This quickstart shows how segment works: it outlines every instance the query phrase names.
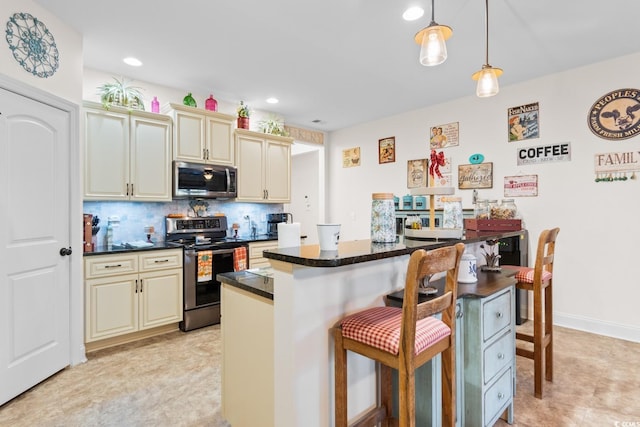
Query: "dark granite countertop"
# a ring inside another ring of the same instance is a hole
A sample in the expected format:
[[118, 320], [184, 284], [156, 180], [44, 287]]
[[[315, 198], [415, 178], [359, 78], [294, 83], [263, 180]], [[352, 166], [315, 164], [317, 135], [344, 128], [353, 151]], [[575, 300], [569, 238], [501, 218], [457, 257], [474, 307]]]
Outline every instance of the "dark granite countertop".
[[452, 245], [459, 242], [466, 243], [472, 243], [514, 236], [527, 236], [527, 230], [501, 232], [497, 231], [489, 232], [478, 232], [467, 230], [463, 239], [451, 239], [441, 240], [405, 238], [403, 242], [386, 244], [373, 243], [369, 240], [363, 240], [340, 242], [337, 251], [320, 251], [319, 245], [306, 245], [298, 247], [272, 249], [263, 252], [265, 258], [311, 267], [337, 267], [409, 254], [418, 249], [432, 249]]
[[247, 270], [243, 271], [223, 273], [216, 275], [216, 279], [221, 282], [225, 283], [267, 299], [273, 300], [274, 295], [273, 278], [253, 273]]

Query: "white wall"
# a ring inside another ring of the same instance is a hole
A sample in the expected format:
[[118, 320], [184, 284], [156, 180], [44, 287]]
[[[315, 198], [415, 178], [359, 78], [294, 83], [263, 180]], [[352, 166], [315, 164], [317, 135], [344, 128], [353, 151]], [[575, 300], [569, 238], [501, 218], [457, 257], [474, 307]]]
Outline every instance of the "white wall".
[[[640, 235], [638, 223], [640, 179], [606, 183], [594, 183], [594, 153], [640, 151], [640, 136], [623, 141], [610, 141], [594, 136], [587, 126], [587, 114], [592, 104], [605, 93], [620, 88], [639, 88], [640, 53], [502, 88], [497, 96], [485, 100], [470, 96], [439, 105], [330, 133], [327, 157], [327, 179], [328, 221], [342, 223], [342, 239], [369, 239], [371, 192], [392, 192], [399, 196], [407, 194], [406, 169], [408, 160], [429, 157], [429, 127], [459, 121], [461, 145], [444, 149], [446, 155], [452, 157], [454, 183], [457, 182], [457, 164], [469, 164], [468, 157], [476, 152], [484, 154], [486, 162], [493, 162], [493, 189], [478, 191], [481, 198], [503, 199], [503, 176], [538, 174], [539, 196], [515, 198], [530, 235], [530, 250], [534, 251], [540, 230], [557, 226], [561, 228], [557, 245], [554, 287], [554, 311], [556, 324], [640, 342], [640, 317], [637, 313], [637, 303], [640, 299], [640, 283], [634, 268], [639, 258], [638, 239]], [[540, 138], [509, 143], [507, 133], [507, 108], [539, 101]], [[540, 165], [516, 166], [516, 152], [519, 148], [560, 143], [571, 142], [572, 161]], [[378, 140], [390, 136], [396, 137], [396, 163], [378, 164]], [[341, 168], [342, 149], [361, 146], [361, 167]], [[471, 190], [457, 190], [456, 195], [462, 196], [464, 208], [471, 208]]]
[[324, 182], [324, 149], [317, 149], [292, 156], [291, 187], [291, 204], [284, 204], [284, 211], [292, 213], [294, 222], [300, 222], [301, 234], [308, 236], [304, 244], [318, 244], [318, 239], [316, 225], [324, 221], [324, 198], [321, 186]]

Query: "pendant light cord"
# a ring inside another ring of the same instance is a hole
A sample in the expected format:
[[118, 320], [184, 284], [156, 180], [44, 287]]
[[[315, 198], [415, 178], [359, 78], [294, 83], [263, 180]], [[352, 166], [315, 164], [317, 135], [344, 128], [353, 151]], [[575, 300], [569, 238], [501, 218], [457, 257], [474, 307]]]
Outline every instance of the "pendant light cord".
[[431, 22], [434, 23], [435, 23], [434, 12], [434, 1], [436, 0], [432, 0], [432, 18]]
[[486, 40], [485, 53], [486, 55], [485, 60], [485, 64], [489, 66], [489, 60], [488, 62], [489, 54], [489, 26], [488, 5], [488, 0], [485, 0], [485, 30]]

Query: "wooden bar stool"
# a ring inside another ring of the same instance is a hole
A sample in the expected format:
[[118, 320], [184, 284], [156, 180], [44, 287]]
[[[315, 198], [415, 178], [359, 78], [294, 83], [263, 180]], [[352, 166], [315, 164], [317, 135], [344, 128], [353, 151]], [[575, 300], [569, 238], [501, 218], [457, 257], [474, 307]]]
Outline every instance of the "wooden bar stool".
[[548, 230], [543, 230], [539, 237], [535, 263], [535, 267], [502, 266], [506, 268], [514, 268], [519, 270], [515, 277], [517, 281], [516, 288], [533, 291], [533, 320], [534, 328], [533, 335], [520, 332], [516, 332], [516, 339], [533, 343], [533, 350], [525, 348], [516, 347], [516, 354], [534, 360], [534, 396], [541, 399], [543, 392], [543, 366], [545, 375], [547, 381], [553, 381], [553, 319], [552, 290], [555, 242], [560, 229], [555, 228]]
[[[442, 389], [443, 425], [454, 426], [456, 421], [455, 344], [455, 309], [457, 294], [457, 276], [460, 259], [465, 245], [460, 243], [453, 246], [428, 251], [418, 250], [412, 253], [408, 265], [403, 303], [403, 307], [375, 307], [344, 317], [331, 331], [335, 347], [335, 427], [347, 427], [347, 349], [376, 361], [378, 366], [379, 401], [376, 407], [364, 414], [354, 425], [359, 426], [371, 426], [380, 423], [384, 426], [397, 425], [392, 413], [392, 369], [398, 370], [399, 394], [399, 427], [415, 426], [415, 370], [442, 352]], [[446, 283], [443, 295], [418, 305], [418, 287], [426, 276], [446, 271]], [[433, 317], [437, 313], [442, 313], [442, 320]]]

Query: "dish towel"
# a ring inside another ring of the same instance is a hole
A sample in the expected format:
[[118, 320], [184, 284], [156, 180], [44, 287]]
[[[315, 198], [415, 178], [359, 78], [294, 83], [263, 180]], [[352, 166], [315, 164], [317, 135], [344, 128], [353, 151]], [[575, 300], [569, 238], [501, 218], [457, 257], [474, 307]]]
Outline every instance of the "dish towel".
[[203, 251], [197, 251], [197, 282], [207, 282], [212, 280], [213, 276], [213, 267], [212, 263], [213, 257], [213, 252], [209, 250]]
[[247, 269], [247, 252], [246, 247], [242, 246], [234, 249], [234, 271], [239, 271]]

